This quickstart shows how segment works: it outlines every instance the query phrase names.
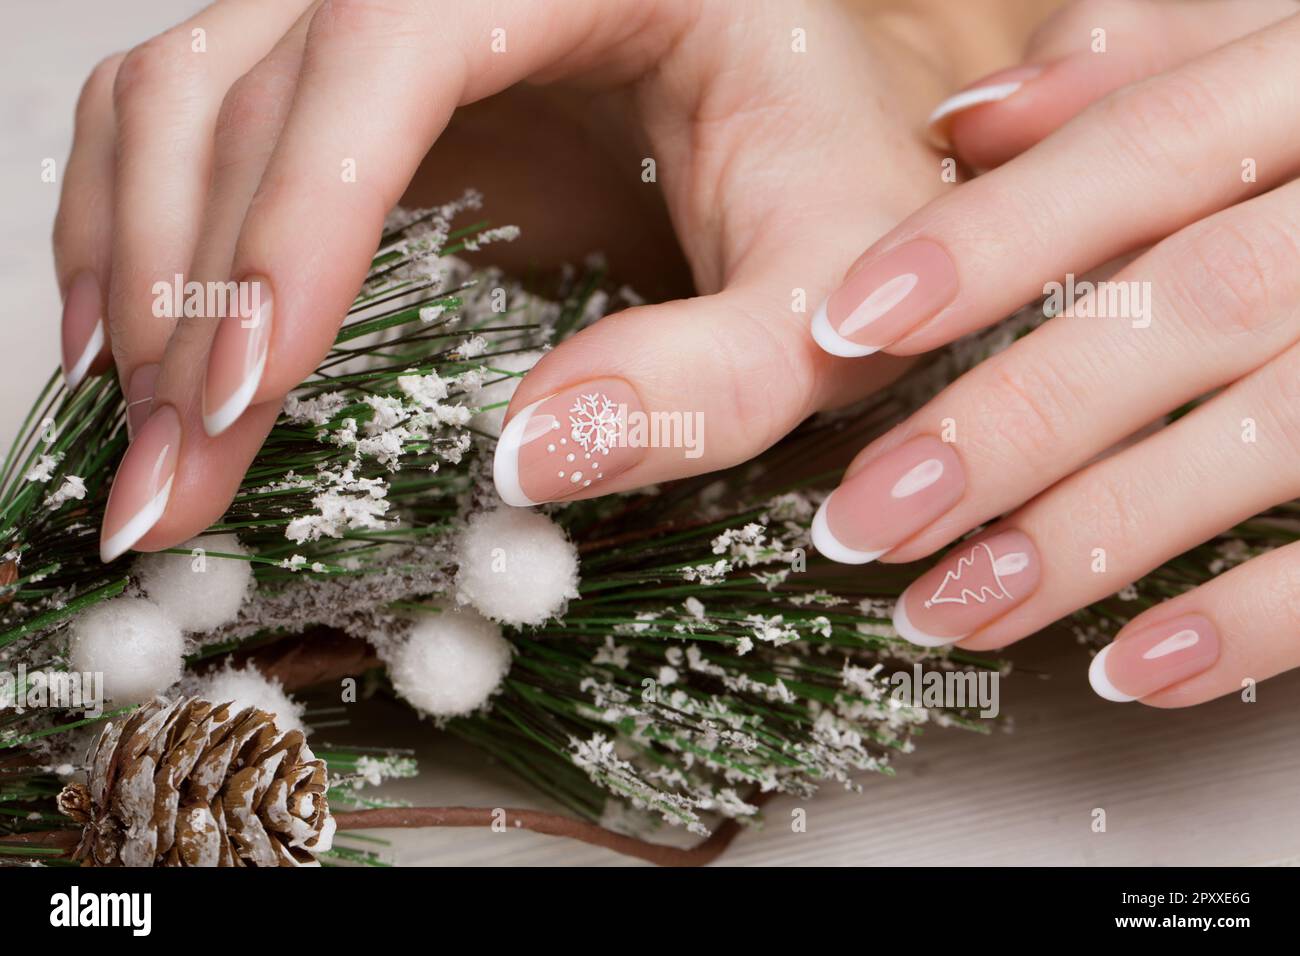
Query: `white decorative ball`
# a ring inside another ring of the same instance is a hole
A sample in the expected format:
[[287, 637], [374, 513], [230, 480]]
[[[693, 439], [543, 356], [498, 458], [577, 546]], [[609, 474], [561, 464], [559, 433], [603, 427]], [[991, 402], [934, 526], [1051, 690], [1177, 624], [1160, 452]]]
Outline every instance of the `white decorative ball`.
[[216, 557], [216, 553], [249, 555], [234, 534], [213, 534], [198, 537], [181, 546], [191, 552], [187, 554], [157, 553], [142, 555], [136, 562], [133, 569], [142, 590], [186, 632], [208, 632], [234, 621], [252, 586], [253, 574], [251, 563], [241, 558]]
[[277, 729], [283, 733], [291, 730], [306, 731], [303, 721], [304, 705], [293, 700], [286, 692], [280, 682], [266, 677], [252, 663], [239, 670], [228, 663], [225, 667], [214, 670], [197, 679], [194, 693], [213, 704], [232, 702], [239, 708], [253, 707], [271, 714], [275, 717]]
[[423, 615], [415, 622], [408, 639], [389, 654], [388, 668], [396, 692], [417, 709], [433, 717], [450, 717], [468, 714], [484, 705], [510, 669], [512, 650], [498, 626], [472, 611], [447, 609], [438, 613]]
[[485, 362], [491, 368], [484, 371], [484, 378], [490, 383], [477, 389], [471, 398], [471, 404], [484, 410], [474, 413], [470, 426], [494, 437], [500, 436], [504, 416], [509, 403], [522, 380], [522, 375], [518, 374], [502, 377], [501, 372], [526, 373], [540, 360], [544, 353], [538, 350], [486, 357]]
[[473, 515], [458, 540], [456, 554], [458, 569], [455, 581], [459, 603], [470, 604], [489, 619], [515, 626], [538, 625], [563, 612], [568, 600], [578, 595], [579, 567], [578, 551], [560, 526], [542, 513], [528, 509], [505, 507]]
[[94, 606], [73, 620], [70, 629], [69, 647], [70, 669], [76, 672], [103, 673], [105, 697], [115, 705], [140, 703], [167, 689], [181, 678], [185, 642], [180, 629], [170, 617], [150, 601], [141, 598], [117, 597]]

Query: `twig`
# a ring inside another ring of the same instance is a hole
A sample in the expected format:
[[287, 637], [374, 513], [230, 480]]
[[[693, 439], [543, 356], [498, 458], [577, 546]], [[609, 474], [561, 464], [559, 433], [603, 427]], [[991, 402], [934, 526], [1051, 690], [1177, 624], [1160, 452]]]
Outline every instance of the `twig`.
[[[385, 808], [335, 813], [339, 831], [381, 828], [461, 827], [490, 827], [504, 815], [510, 827], [577, 840], [661, 866], [701, 866], [713, 862], [725, 851], [742, 829], [735, 819], [727, 819], [705, 840], [694, 848], [680, 848], [657, 844], [622, 834], [595, 824], [558, 814], [526, 809], [475, 807], [425, 807], [421, 808]], [[754, 801], [759, 804], [766, 801], [767, 794], [762, 794]]]
[[[678, 867], [707, 865], [719, 857], [741, 831], [741, 825], [734, 819], [727, 819], [705, 840], [693, 848], [678, 848], [654, 843], [625, 835], [595, 824], [559, 814], [526, 809], [479, 807], [424, 807], [420, 808], [382, 808], [334, 813], [334, 818], [340, 831], [386, 828], [458, 827], [492, 827], [504, 815], [509, 827], [576, 840], [659, 865]], [[22, 846], [37, 849], [60, 849], [65, 857], [77, 846], [81, 835], [77, 829], [63, 829], [6, 835], [0, 842], [0, 847]], [[769, 795], [760, 793], [754, 800], [757, 805], [764, 803]]]

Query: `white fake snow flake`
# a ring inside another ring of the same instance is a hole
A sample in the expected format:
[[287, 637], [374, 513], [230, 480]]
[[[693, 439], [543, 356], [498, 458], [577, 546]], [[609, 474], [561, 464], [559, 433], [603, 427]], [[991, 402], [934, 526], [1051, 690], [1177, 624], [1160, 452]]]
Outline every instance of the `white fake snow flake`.
[[104, 674], [104, 695], [115, 705], [142, 702], [165, 690], [181, 678], [184, 638], [178, 625], [154, 603], [143, 598], [117, 597], [94, 606], [73, 620], [70, 628], [69, 651], [70, 668], [74, 671]]
[[51, 479], [54, 470], [62, 459], [63, 455], [59, 453], [54, 455], [42, 454], [25, 475], [25, 481], [45, 483]]
[[275, 716], [277, 729], [282, 732], [296, 730], [306, 732], [302, 720], [304, 705], [294, 701], [285, 691], [281, 683], [265, 676], [251, 664], [242, 669], [228, 665], [204, 675], [197, 680], [197, 694], [212, 703], [234, 702], [238, 708], [253, 707], [267, 712]]
[[457, 543], [456, 555], [459, 566], [455, 580], [458, 603], [469, 604], [490, 619], [517, 626], [538, 625], [563, 612], [569, 600], [578, 595], [579, 563], [577, 550], [561, 528], [541, 512], [505, 507], [472, 516]]
[[52, 509], [57, 508], [69, 500], [79, 500], [84, 499], [86, 492], [84, 480], [78, 476], [69, 475], [64, 477], [63, 482], [57, 490], [46, 497], [44, 505]]
[[408, 638], [389, 656], [388, 667], [395, 691], [417, 709], [433, 717], [451, 717], [470, 713], [485, 705], [508, 671], [511, 663], [511, 645], [502, 635], [500, 628], [473, 611], [448, 609], [436, 614], [421, 616], [413, 627]]
[[[137, 560], [133, 570], [141, 587], [150, 599], [185, 632], [202, 633], [212, 631], [235, 620], [253, 585], [252, 563], [244, 559], [249, 553], [233, 534], [215, 534], [198, 537], [181, 546], [191, 552], [187, 554], [156, 553], [143, 555]], [[237, 558], [217, 557], [217, 553], [241, 555]]]

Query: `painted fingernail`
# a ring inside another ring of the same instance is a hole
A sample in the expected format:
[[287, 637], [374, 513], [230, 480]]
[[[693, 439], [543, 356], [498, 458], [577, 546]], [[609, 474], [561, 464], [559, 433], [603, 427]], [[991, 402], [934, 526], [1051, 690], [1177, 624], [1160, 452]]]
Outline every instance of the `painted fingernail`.
[[494, 483], [503, 502], [520, 508], [557, 500], [586, 489], [598, 489], [600, 485], [636, 464], [644, 456], [644, 445], [626, 441], [629, 415], [643, 415], [639, 397], [626, 381], [611, 378], [588, 381], [538, 401], [520, 411], [504, 426], [494, 458]]
[[126, 396], [127, 405], [126, 418], [128, 438], [133, 438], [136, 431], [140, 429], [150, 416], [156, 383], [160, 369], [158, 364], [150, 363], [139, 367], [133, 372], [128, 385]]
[[64, 302], [61, 326], [62, 350], [62, 364], [67, 390], [73, 390], [85, 377], [92, 363], [104, 347], [105, 337], [101, 296], [98, 282], [91, 271], [82, 271], [73, 279]]
[[221, 323], [213, 340], [207, 367], [203, 395], [203, 419], [205, 431], [212, 437], [219, 435], [238, 419], [247, 408], [258, 388], [267, 360], [272, 324], [273, 300], [270, 282], [262, 277], [252, 277], [241, 284], [237, 315], [218, 319]]
[[112, 561], [135, 545], [160, 519], [167, 505], [177, 464], [181, 438], [180, 416], [169, 404], [155, 410], [138, 430], [119, 467], [110, 492], [101, 530], [100, 557], [105, 563]]
[[979, 105], [1002, 101], [1017, 93], [1025, 84], [1042, 73], [1044, 68], [1039, 65], [1029, 65], [1002, 70], [981, 79], [941, 102], [930, 115], [927, 124], [931, 137], [938, 146], [946, 145], [948, 141], [948, 128], [954, 115]]
[[812, 540], [818, 551], [833, 561], [860, 565], [874, 560], [948, 511], [963, 495], [966, 481], [960, 461], [951, 446], [929, 435], [910, 440], [869, 463], [845, 481], [826, 498], [813, 519]]
[[1037, 586], [1041, 572], [1040, 560], [1030, 539], [1021, 532], [1012, 530], [962, 544], [937, 565], [910, 585], [896, 604], [893, 619], [894, 627], [902, 637], [919, 646], [934, 647], [955, 643], [998, 618], [1028, 598]]
[[812, 334], [819, 345], [830, 354], [845, 357], [857, 357], [871, 354], [891, 344], [915, 327], [935, 315], [955, 298], [958, 288], [957, 272], [951, 258], [939, 244], [927, 239], [914, 239], [897, 246], [869, 262], [850, 275], [816, 312], [812, 325]]
[[1207, 670], [1218, 660], [1220, 649], [1219, 637], [1213, 623], [1199, 614], [1192, 614], [1137, 629], [1130, 634], [1122, 635], [1095, 656], [1089, 670], [1089, 682], [1100, 697], [1116, 702], [1129, 702], [1146, 696]]

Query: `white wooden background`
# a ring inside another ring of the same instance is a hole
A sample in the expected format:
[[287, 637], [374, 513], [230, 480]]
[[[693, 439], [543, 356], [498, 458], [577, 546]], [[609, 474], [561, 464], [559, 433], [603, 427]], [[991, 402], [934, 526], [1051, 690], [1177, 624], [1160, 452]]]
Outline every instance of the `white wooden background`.
[[[790, 832], [791, 799], [770, 804], [766, 829], [741, 835], [724, 862], [734, 864], [1268, 864], [1300, 862], [1300, 747], [1297, 743], [1299, 674], [1262, 685], [1258, 704], [1226, 700], [1184, 712], [1162, 712], [1097, 700], [1085, 684], [1086, 655], [1066, 638], [1027, 641], [1013, 653], [1019, 665], [1053, 676], [1021, 674], [1003, 684], [1003, 709], [1013, 717], [1014, 732], [989, 737], [933, 730], [919, 742], [918, 753], [900, 761], [897, 778], [866, 778], [863, 793], [829, 792], [802, 804], [808, 812], [807, 833]], [[97, 60], [169, 26], [201, 5], [194, 0], [9, 0], [4, 11], [4, 55], [0, 57], [0, 330], [0, 444], [8, 444], [33, 395], [57, 361], [59, 307], [48, 247], [58, 188], [39, 182], [41, 159], [55, 156], [61, 168], [70, 142], [72, 108], [83, 77]], [[388, 793], [419, 804], [538, 805], [533, 793], [481, 757], [381, 704], [361, 706], [350, 728], [321, 732], [332, 739], [404, 744], [418, 750], [424, 771], [419, 779], [394, 783]], [[390, 834], [394, 859], [405, 864], [601, 864], [623, 862], [611, 853], [524, 832], [451, 831]], [[1091, 832], [1092, 811], [1107, 810], [1107, 833]]]

